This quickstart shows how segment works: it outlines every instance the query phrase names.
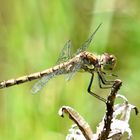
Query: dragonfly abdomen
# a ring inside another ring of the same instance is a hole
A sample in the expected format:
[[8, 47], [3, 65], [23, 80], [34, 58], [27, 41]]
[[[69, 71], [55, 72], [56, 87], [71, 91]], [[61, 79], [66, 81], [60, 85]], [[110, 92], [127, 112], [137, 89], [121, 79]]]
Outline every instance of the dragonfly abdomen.
[[11, 79], [0, 82], [0, 89], [3, 88], [12, 86], [24, 83], [30, 81], [41, 78], [41, 77], [48, 76], [46, 75], [56, 72], [59, 68], [60, 70], [63, 65], [58, 65], [56, 66], [55, 66], [51, 68], [45, 70], [41, 72], [38, 72], [24, 76], [14, 79]]
[[36, 73], [24, 76], [14, 79], [10, 79], [6, 81], [2, 81], [0, 84], [0, 88], [10, 87], [11, 86], [20, 84], [30, 81], [37, 79], [41, 77], [40, 74], [40, 72], [38, 72]]
[[24, 77], [20, 77], [16, 79], [10, 79], [6, 81], [2, 81], [0, 84], [0, 88], [2, 88], [9, 87], [14, 85], [23, 83], [29, 81], [27, 76], [22, 76]]

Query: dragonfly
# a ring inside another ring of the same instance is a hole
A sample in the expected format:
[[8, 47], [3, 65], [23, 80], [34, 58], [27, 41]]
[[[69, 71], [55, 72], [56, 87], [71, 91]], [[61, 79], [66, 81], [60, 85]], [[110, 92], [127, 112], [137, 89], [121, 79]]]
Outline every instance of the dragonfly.
[[[99, 85], [99, 87], [103, 89], [107, 88], [111, 88], [111, 84], [112, 86], [114, 82], [114, 80], [106, 80], [106, 76], [109, 75], [105, 72], [108, 71], [112, 71], [114, 68], [116, 64], [116, 58], [114, 55], [106, 53], [100, 54], [102, 55], [97, 55], [93, 53], [86, 51], [86, 50], [91, 43], [95, 35], [99, 28], [100, 28], [101, 24], [99, 24], [97, 28], [95, 30], [87, 40], [82, 46], [82, 47], [78, 49], [76, 53], [72, 56], [71, 53], [71, 41], [68, 41], [64, 46], [64, 47], [61, 52], [56, 65], [50, 68], [43, 70], [44, 71], [34, 73], [16, 78], [11, 79], [0, 82], [0, 89], [12, 86], [17, 85], [30, 81], [41, 78], [41, 80], [40, 80], [36, 83], [35, 84], [32, 89], [32, 93], [34, 94], [41, 90], [46, 84], [49, 80], [58, 75], [67, 74], [68, 74], [68, 80], [69, 80], [74, 76], [76, 72], [81, 70], [87, 72], [91, 74], [91, 77], [89, 85], [87, 90], [88, 92], [89, 93], [94, 96], [100, 100], [104, 102], [106, 102], [106, 100], [100, 96], [91, 91], [91, 87], [93, 82], [94, 77], [94, 73], [97, 73], [98, 77]], [[115, 76], [114, 74], [110, 74], [110, 76]]]

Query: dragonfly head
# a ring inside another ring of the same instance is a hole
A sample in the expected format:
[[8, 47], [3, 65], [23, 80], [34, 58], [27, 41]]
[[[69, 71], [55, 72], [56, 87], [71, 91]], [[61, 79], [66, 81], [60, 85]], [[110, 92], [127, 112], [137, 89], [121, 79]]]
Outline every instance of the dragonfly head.
[[100, 61], [99, 59], [102, 69], [105, 70], [113, 70], [116, 64], [116, 57], [113, 55], [107, 54], [109, 53], [105, 53], [100, 56]]

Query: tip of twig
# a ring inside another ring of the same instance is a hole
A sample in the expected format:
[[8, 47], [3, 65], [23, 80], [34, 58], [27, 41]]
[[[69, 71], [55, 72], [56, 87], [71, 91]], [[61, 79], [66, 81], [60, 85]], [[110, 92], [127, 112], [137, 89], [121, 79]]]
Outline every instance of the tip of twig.
[[115, 88], [113, 87], [118, 88], [122, 85], [122, 81], [120, 79], [116, 79], [114, 82], [113, 86], [111, 87]]

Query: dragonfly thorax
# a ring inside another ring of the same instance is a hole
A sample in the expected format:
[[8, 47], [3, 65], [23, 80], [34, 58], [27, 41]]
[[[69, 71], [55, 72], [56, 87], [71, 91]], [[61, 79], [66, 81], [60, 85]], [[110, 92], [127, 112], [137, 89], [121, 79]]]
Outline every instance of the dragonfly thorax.
[[96, 56], [95, 54], [88, 52], [83, 52], [82, 51], [81, 56], [83, 63], [82, 68], [86, 71], [88, 71], [92, 73], [93, 70], [94, 72], [95, 68], [96, 67], [97, 67], [99, 61], [98, 60], [97, 54]]
[[105, 70], [113, 70], [116, 64], [116, 57], [113, 55], [107, 54], [109, 53], [106, 53], [102, 54], [99, 58], [99, 62], [101, 66], [102, 69]]

